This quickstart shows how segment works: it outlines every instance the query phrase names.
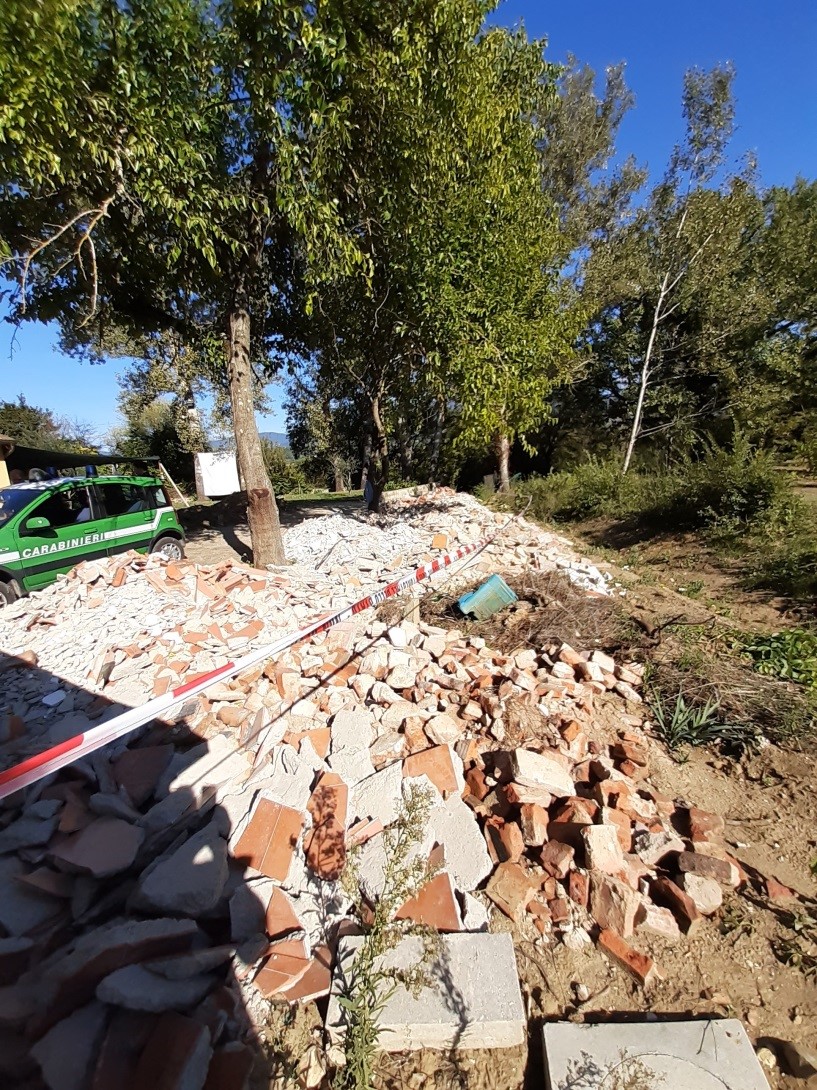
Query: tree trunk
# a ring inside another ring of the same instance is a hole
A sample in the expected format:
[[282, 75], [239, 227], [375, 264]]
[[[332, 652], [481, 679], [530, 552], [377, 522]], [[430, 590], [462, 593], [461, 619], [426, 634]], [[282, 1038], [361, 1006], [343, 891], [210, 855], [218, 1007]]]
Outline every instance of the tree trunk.
[[444, 430], [446, 410], [446, 403], [444, 398], [440, 397], [438, 401], [438, 412], [433, 439], [429, 471], [429, 484], [435, 484], [438, 473]]
[[369, 482], [372, 488], [371, 496], [368, 506], [370, 512], [379, 512], [382, 496], [389, 478], [390, 461], [388, 441], [381, 415], [379, 397], [374, 397], [371, 404], [373, 432], [373, 454], [369, 476]]
[[413, 454], [412, 445], [410, 440], [406, 433], [405, 426], [405, 422], [400, 415], [397, 420], [396, 437], [401, 474], [403, 480], [411, 480], [413, 476]]
[[365, 437], [362, 460], [362, 467], [360, 485], [360, 490], [365, 490], [371, 466], [372, 448], [372, 439], [371, 432], [367, 432]]
[[661, 320], [664, 302], [667, 292], [670, 273], [668, 269], [664, 276], [653, 316], [652, 324], [644, 359], [640, 375], [640, 387], [631, 431], [622, 469], [622, 475], [626, 475], [630, 465], [636, 442], [640, 432], [643, 415], [645, 398], [650, 372], [652, 357], [659, 324]]
[[334, 482], [334, 492], [340, 492], [345, 491], [344, 469], [342, 460], [339, 458], [333, 458], [332, 463]]
[[495, 437], [494, 442], [495, 453], [497, 461], [498, 474], [499, 480], [499, 492], [510, 492], [509, 458], [510, 456], [510, 442], [508, 437], [505, 433], [498, 432]]
[[266, 470], [261, 443], [255, 420], [253, 378], [250, 362], [250, 316], [246, 306], [236, 303], [231, 310], [228, 319], [228, 371], [238, 467], [248, 498], [248, 515], [254, 566], [260, 570], [272, 564], [278, 565], [286, 562], [276, 502]]

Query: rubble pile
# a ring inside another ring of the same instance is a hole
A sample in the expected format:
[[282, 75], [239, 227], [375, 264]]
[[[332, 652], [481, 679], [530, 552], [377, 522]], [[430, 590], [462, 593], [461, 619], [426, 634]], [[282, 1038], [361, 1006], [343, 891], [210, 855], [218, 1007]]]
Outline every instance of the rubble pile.
[[[431, 806], [415, 855], [432, 863], [430, 880], [396, 914], [449, 935], [486, 933], [493, 905], [534, 936], [575, 946], [593, 942], [647, 986], [658, 973], [650, 958], [630, 945], [635, 933], [653, 931], [673, 940], [692, 932], [742, 874], [724, 849], [719, 818], [660, 796], [649, 784], [638, 665], [563, 644], [499, 654], [479, 637], [406, 620], [392, 626], [355, 617], [187, 702], [174, 725], [157, 722], [85, 758], [0, 804], [0, 1070], [4, 1085], [45, 1085], [54, 1090], [243, 1087], [272, 1002], [306, 1002], [329, 995], [338, 944], [360, 932], [341, 874], [354, 847], [354, 877], [370, 906], [384, 893], [387, 830], [417, 786]], [[81, 728], [78, 721], [119, 711], [123, 683], [143, 696], [276, 634], [335, 604], [338, 574], [300, 576], [295, 568], [266, 574], [231, 564], [208, 568], [130, 555], [80, 566], [53, 588], [12, 607], [0, 647], [16, 657], [4, 670], [5, 764]], [[532, 530], [518, 525], [483, 563], [543, 563]], [[52, 657], [89, 617], [99, 619], [69, 679], [91, 691], [73, 692]], [[612, 705], [620, 726], [614, 738], [599, 725], [599, 705]], [[64, 696], [43, 706], [42, 688]]]
[[[401, 577], [430, 559], [439, 551], [478, 542], [494, 535], [508, 516], [491, 512], [472, 496], [437, 487], [433, 492], [386, 494], [384, 515], [361, 514], [356, 518], [338, 514], [307, 520], [284, 532], [287, 557], [311, 573], [317, 570], [360, 586], [355, 580], [381, 582]], [[588, 591], [607, 595], [611, 591], [609, 575], [575, 555], [571, 542], [519, 517], [485, 551], [480, 567], [469, 566], [469, 571], [492, 571], [499, 567], [511, 574], [531, 570], [544, 571], [563, 570], [574, 584]]]

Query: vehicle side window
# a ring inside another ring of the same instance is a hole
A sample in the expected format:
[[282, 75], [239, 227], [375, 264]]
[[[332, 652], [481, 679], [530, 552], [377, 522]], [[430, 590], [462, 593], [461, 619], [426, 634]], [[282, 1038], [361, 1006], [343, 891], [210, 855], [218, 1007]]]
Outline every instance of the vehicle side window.
[[116, 516], [143, 512], [151, 509], [150, 497], [148, 491], [142, 487], [134, 484], [113, 483], [107, 484], [99, 482], [99, 486], [103, 499], [106, 512], [108, 516]]
[[78, 523], [91, 521], [93, 517], [90, 496], [87, 488], [81, 487], [72, 489], [59, 491], [48, 496], [32, 510], [29, 517], [35, 516], [48, 518], [52, 530]]
[[164, 507], [171, 506], [170, 502], [165, 491], [164, 487], [160, 485], [148, 487], [147, 490], [151, 499], [151, 509], [155, 509]]

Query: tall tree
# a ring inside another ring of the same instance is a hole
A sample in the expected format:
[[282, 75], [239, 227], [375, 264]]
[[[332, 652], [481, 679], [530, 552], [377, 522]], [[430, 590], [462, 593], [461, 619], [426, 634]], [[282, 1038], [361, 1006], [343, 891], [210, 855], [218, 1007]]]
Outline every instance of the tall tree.
[[662, 363], [660, 333], [678, 308], [677, 296], [693, 268], [703, 265], [721, 229], [718, 219], [704, 218], [699, 231], [693, 231], [692, 210], [706, 210], [707, 202], [701, 198], [701, 191], [714, 180], [723, 167], [725, 150], [733, 130], [732, 68], [724, 65], [707, 72], [691, 70], [685, 74], [683, 94], [683, 114], [686, 121], [686, 139], [674, 149], [664, 180], [650, 193], [646, 211], [647, 229], [632, 228], [627, 239], [634, 247], [629, 253], [640, 267], [637, 273], [643, 295], [650, 299], [648, 332], [638, 377], [638, 391], [622, 468], [625, 474], [629, 469], [636, 443], [641, 433], [647, 391]]
[[[33, 8], [22, 0], [8, 0], [0, 33], [0, 229], [22, 312], [33, 302], [38, 316], [57, 317], [75, 332], [84, 329], [105, 307], [143, 327], [179, 326], [189, 304], [222, 328], [239, 467], [247, 489], [254, 558], [257, 565], [284, 560], [277, 511], [265, 468], [253, 411], [254, 367], [264, 359], [270, 317], [292, 306], [294, 234], [311, 257], [348, 269], [357, 248], [337, 227], [337, 215], [319, 185], [322, 157], [348, 121], [339, 89], [346, 48], [343, 4], [314, 5], [285, 0], [258, 4], [249, 0], [212, 4], [203, 0], [49, 0]], [[29, 298], [32, 275], [37, 278], [34, 300]]]
[[557, 205], [542, 184], [539, 149], [545, 138], [543, 125], [555, 102], [555, 70], [543, 58], [543, 42], [528, 41], [523, 32], [491, 31], [476, 44], [461, 90], [459, 119], [462, 131], [461, 166], [450, 187], [439, 194], [437, 230], [432, 234], [424, 298], [426, 320], [443, 380], [456, 396], [458, 443], [494, 447], [501, 489], [509, 488], [509, 451], [516, 436], [524, 441], [549, 415], [553, 390], [570, 377], [575, 365], [575, 341], [582, 323], [576, 294], [561, 273], [572, 249], [560, 231]]

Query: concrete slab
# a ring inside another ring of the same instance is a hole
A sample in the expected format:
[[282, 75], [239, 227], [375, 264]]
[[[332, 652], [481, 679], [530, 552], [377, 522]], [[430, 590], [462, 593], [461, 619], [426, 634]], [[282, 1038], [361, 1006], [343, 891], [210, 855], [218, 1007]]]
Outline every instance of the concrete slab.
[[[387, 1000], [379, 1016], [380, 1033], [379, 1048], [386, 1051], [400, 1051], [419, 1048], [458, 1049], [512, 1047], [521, 1044], [524, 1038], [526, 1023], [511, 935], [481, 933], [442, 935], [436, 954], [426, 969], [431, 983], [416, 996], [400, 985]], [[365, 937], [341, 938], [325, 1026], [335, 1049], [341, 1049], [345, 1031], [344, 1015], [339, 1000], [352, 973], [356, 954]], [[423, 958], [423, 939], [410, 935], [382, 959], [384, 968], [402, 970], [415, 969]]]
[[594, 1090], [611, 1082], [615, 1072], [624, 1085], [627, 1076], [647, 1088], [660, 1087], [664, 1090], [769, 1090], [768, 1083], [741, 1022], [737, 1019], [590, 1024], [551, 1023], [544, 1026], [545, 1090]]

